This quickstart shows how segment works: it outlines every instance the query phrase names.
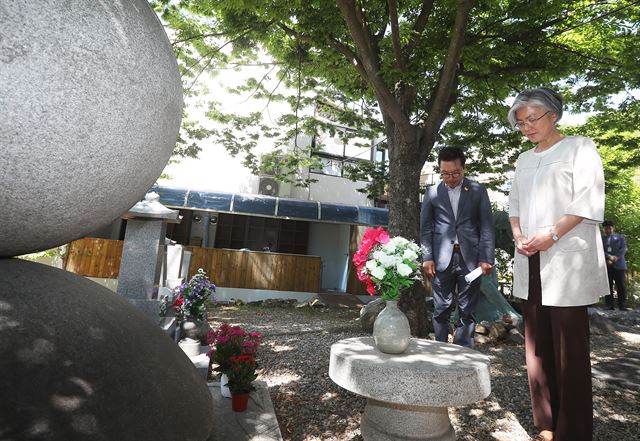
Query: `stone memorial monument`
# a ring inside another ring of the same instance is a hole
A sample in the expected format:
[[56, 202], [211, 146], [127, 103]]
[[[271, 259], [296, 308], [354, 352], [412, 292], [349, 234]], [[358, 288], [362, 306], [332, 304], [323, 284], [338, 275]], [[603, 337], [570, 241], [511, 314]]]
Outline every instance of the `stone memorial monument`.
[[103, 440], [206, 441], [213, 430], [212, 401], [205, 383], [185, 355], [164, 332], [125, 299], [84, 278], [65, 271], [11, 257], [61, 245], [108, 224], [128, 210], [158, 178], [174, 147], [181, 121], [182, 91], [178, 67], [164, 28], [145, 0], [94, 1], [76, 0], [45, 0], [37, 1], [0, 2], [0, 136], [3, 153], [0, 157], [0, 308], [0, 438], [18, 440]]
[[167, 223], [178, 223], [178, 211], [169, 209], [159, 202], [159, 196], [155, 193], [151, 192], [146, 194], [145, 199], [139, 202], [122, 217], [127, 220], [127, 224], [118, 280], [117, 293], [126, 298], [133, 304], [144, 312], [154, 322], [158, 321], [159, 300], [157, 294], [162, 266], [165, 255], [165, 240]]

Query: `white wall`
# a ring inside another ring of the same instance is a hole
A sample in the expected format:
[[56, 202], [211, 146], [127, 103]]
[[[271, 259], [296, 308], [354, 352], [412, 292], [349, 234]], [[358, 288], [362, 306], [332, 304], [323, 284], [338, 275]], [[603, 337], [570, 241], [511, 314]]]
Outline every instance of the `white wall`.
[[344, 291], [346, 288], [346, 275], [349, 247], [350, 225], [326, 223], [315, 222], [310, 224], [309, 229], [309, 239], [308, 254], [320, 256], [322, 260], [322, 275], [321, 286], [322, 290], [329, 290]]
[[292, 198], [318, 201], [328, 203], [351, 205], [365, 206], [369, 207], [373, 206], [373, 202], [367, 198], [365, 194], [358, 192], [357, 189], [362, 188], [367, 184], [363, 181], [353, 182], [345, 178], [334, 176], [312, 173], [310, 176], [318, 181], [310, 184], [309, 188], [302, 188], [292, 187], [291, 192]]

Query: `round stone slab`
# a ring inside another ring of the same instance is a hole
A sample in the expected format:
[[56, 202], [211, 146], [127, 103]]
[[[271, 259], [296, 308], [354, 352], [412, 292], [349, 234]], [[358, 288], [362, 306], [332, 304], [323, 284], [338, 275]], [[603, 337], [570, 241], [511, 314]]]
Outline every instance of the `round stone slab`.
[[203, 441], [208, 439], [213, 430], [213, 403], [205, 382], [183, 351], [155, 324], [123, 298], [93, 282], [65, 271], [19, 259], [0, 259], [0, 425], [0, 438], [20, 440], [106, 440]]
[[160, 22], [145, 0], [97, 1], [42, 0], [33, 1], [0, 2], [0, 141], [2, 153], [0, 157], [0, 256], [13, 256], [53, 247], [83, 236], [111, 222], [134, 205], [153, 184], [162, 171], [175, 145], [180, 125], [183, 102], [181, 80], [172, 48]]
[[372, 336], [341, 340], [331, 346], [329, 374], [331, 379], [341, 387], [370, 399], [403, 405], [439, 407], [459, 406], [482, 400], [490, 394], [490, 362], [488, 357], [474, 350], [465, 347], [428, 340], [412, 338], [408, 348], [403, 354], [385, 354], [376, 349]]

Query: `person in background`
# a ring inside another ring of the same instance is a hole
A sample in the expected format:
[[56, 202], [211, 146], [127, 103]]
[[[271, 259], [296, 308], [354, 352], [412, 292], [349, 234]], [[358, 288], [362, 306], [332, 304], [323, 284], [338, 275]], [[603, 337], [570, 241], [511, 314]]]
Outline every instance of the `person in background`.
[[456, 293], [460, 319], [454, 334], [453, 343], [468, 347], [473, 347], [476, 320], [474, 314], [480, 292], [480, 277], [470, 282], [464, 277], [479, 266], [483, 274], [490, 274], [495, 260], [495, 240], [491, 206], [486, 189], [480, 183], [464, 178], [465, 156], [461, 149], [454, 147], [445, 147], [440, 152], [438, 158], [442, 181], [439, 185], [429, 187], [424, 197], [421, 214], [421, 242], [423, 254], [423, 269], [427, 277], [431, 280], [434, 304], [433, 323], [436, 341], [448, 342], [451, 313], [455, 306], [454, 299]]
[[613, 285], [615, 281], [619, 309], [623, 311], [629, 310], [626, 307], [626, 298], [627, 290], [626, 277], [627, 263], [625, 259], [627, 248], [626, 242], [624, 236], [615, 233], [615, 224], [611, 221], [607, 220], [603, 224], [605, 234], [602, 238], [607, 265], [609, 285], [609, 294], [605, 296], [606, 306], [611, 310], [615, 310], [614, 306]]
[[588, 307], [608, 292], [606, 266], [598, 225], [604, 217], [604, 179], [602, 161], [592, 140], [581, 136], [565, 136], [557, 128], [563, 109], [562, 97], [556, 92], [547, 88], [524, 90], [518, 95], [508, 113], [508, 121], [535, 146], [519, 156], [509, 197], [509, 216], [515, 245], [513, 295], [522, 299], [525, 334], [525, 353], [534, 424], [541, 432], [533, 439], [541, 441], [592, 441], [593, 419]]

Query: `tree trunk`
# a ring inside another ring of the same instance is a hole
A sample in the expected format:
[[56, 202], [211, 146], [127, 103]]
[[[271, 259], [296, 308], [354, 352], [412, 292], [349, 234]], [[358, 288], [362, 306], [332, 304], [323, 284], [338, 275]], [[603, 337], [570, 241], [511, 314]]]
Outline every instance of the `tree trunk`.
[[[389, 232], [391, 236], [399, 235], [415, 241], [419, 244], [419, 218], [420, 214], [419, 179], [422, 166], [419, 141], [417, 135], [419, 128], [413, 127], [413, 133], [404, 135], [394, 128], [388, 128], [389, 167], [390, 175], [388, 192], [389, 196]], [[429, 324], [427, 316], [426, 293], [422, 283], [415, 283], [413, 288], [402, 292], [398, 304], [400, 308], [408, 317], [412, 335], [419, 337], [427, 337], [429, 330]]]

